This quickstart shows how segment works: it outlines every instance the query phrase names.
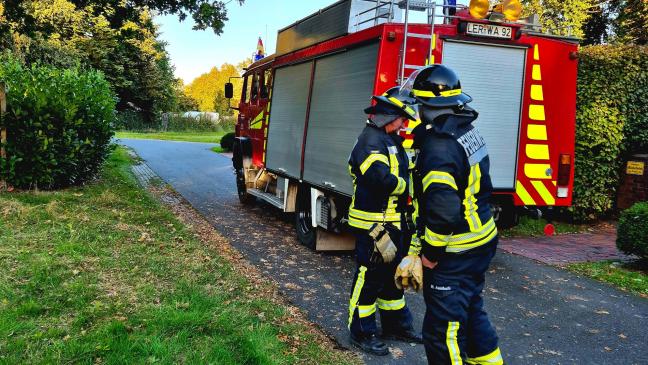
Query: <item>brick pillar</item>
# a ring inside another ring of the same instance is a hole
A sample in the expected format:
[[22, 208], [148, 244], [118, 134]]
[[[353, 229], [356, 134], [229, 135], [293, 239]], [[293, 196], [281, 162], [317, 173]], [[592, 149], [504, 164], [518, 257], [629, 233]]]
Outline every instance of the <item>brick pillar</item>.
[[617, 206], [620, 209], [627, 209], [635, 203], [641, 201], [648, 201], [648, 154], [638, 154], [632, 156], [625, 165], [622, 175], [622, 183], [618, 191]]

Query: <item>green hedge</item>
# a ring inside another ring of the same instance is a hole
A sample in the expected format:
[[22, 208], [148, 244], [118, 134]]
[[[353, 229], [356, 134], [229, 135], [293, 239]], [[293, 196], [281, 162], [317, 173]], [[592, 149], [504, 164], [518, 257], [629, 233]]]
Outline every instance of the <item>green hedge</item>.
[[629, 154], [648, 150], [648, 47], [632, 45], [600, 45], [581, 48], [578, 77], [574, 203], [575, 218], [582, 220], [595, 219], [607, 213], [613, 208], [623, 162]]
[[82, 183], [95, 175], [109, 152], [114, 120], [115, 100], [108, 83], [100, 72], [74, 69], [62, 69], [35, 65], [28, 68], [12, 57], [4, 55], [0, 60], [0, 79], [8, 86], [7, 101], [7, 111], [1, 122], [7, 130], [8, 137], [5, 147], [8, 157], [0, 160], [0, 178], [7, 180], [9, 184], [22, 188], [52, 189]]
[[232, 151], [233, 149], [234, 144], [235, 140], [235, 133], [231, 132], [226, 134], [222, 137], [220, 141], [220, 145], [224, 150], [228, 151]]
[[617, 239], [616, 243], [618, 248], [622, 251], [629, 254], [633, 254], [644, 258], [648, 258], [648, 202], [640, 202], [635, 204], [630, 208], [621, 213], [617, 230]]

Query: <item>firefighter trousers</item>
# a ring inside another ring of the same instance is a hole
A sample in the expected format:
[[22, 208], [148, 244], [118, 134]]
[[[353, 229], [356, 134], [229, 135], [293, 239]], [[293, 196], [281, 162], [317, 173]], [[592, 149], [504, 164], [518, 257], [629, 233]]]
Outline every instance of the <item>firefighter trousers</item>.
[[461, 254], [446, 253], [439, 261], [438, 265], [432, 270], [424, 268], [424, 296], [426, 307], [423, 328], [423, 337], [428, 363], [437, 365], [454, 364], [504, 364], [498, 345], [498, 337], [483, 308], [482, 292], [485, 281], [485, 274], [495, 253], [498, 237], [489, 243], [472, 251]]
[[394, 279], [395, 271], [402, 257], [401, 242], [401, 233], [396, 229], [390, 226], [389, 231], [393, 242], [400, 248], [395, 260], [390, 263], [382, 263], [376, 264], [371, 262], [371, 257], [374, 247], [373, 239], [363, 230], [355, 230], [357, 267], [352, 286], [349, 307], [349, 319], [348, 326], [353, 335], [360, 338], [378, 333], [376, 321], [376, 311], [379, 310], [383, 333], [395, 332], [413, 328], [412, 321], [412, 316], [405, 302], [403, 289], [399, 289], [395, 286]]

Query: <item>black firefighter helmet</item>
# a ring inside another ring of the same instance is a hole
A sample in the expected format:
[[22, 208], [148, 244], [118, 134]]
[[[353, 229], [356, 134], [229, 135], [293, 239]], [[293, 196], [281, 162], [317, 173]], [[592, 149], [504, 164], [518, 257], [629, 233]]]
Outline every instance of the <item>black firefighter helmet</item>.
[[374, 116], [370, 119], [377, 127], [382, 127], [388, 124], [398, 117], [404, 117], [412, 120], [416, 120], [416, 112], [407, 102], [409, 98], [392, 93], [395, 95], [389, 95], [388, 92], [380, 96], [376, 95], [371, 98], [375, 101], [375, 104], [364, 109], [364, 112]]
[[408, 94], [416, 99], [416, 101], [426, 106], [435, 108], [454, 107], [462, 107], [473, 100], [470, 96], [462, 92], [460, 80], [454, 71], [444, 65], [434, 64], [414, 72], [408, 79], [401, 89], [401, 93]]

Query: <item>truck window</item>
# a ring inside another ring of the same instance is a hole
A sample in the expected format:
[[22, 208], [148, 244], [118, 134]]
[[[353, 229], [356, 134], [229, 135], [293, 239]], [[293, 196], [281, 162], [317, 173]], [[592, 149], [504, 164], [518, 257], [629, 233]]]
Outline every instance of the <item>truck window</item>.
[[271, 69], [268, 69], [264, 71], [261, 90], [261, 98], [265, 98], [264, 99], [269, 97], [269, 93], [272, 85], [272, 76]]
[[259, 88], [259, 76], [256, 72], [253, 76], [252, 80], [250, 93], [251, 97], [251, 101], [253, 102], [257, 100], [259, 95], [258, 96]]

